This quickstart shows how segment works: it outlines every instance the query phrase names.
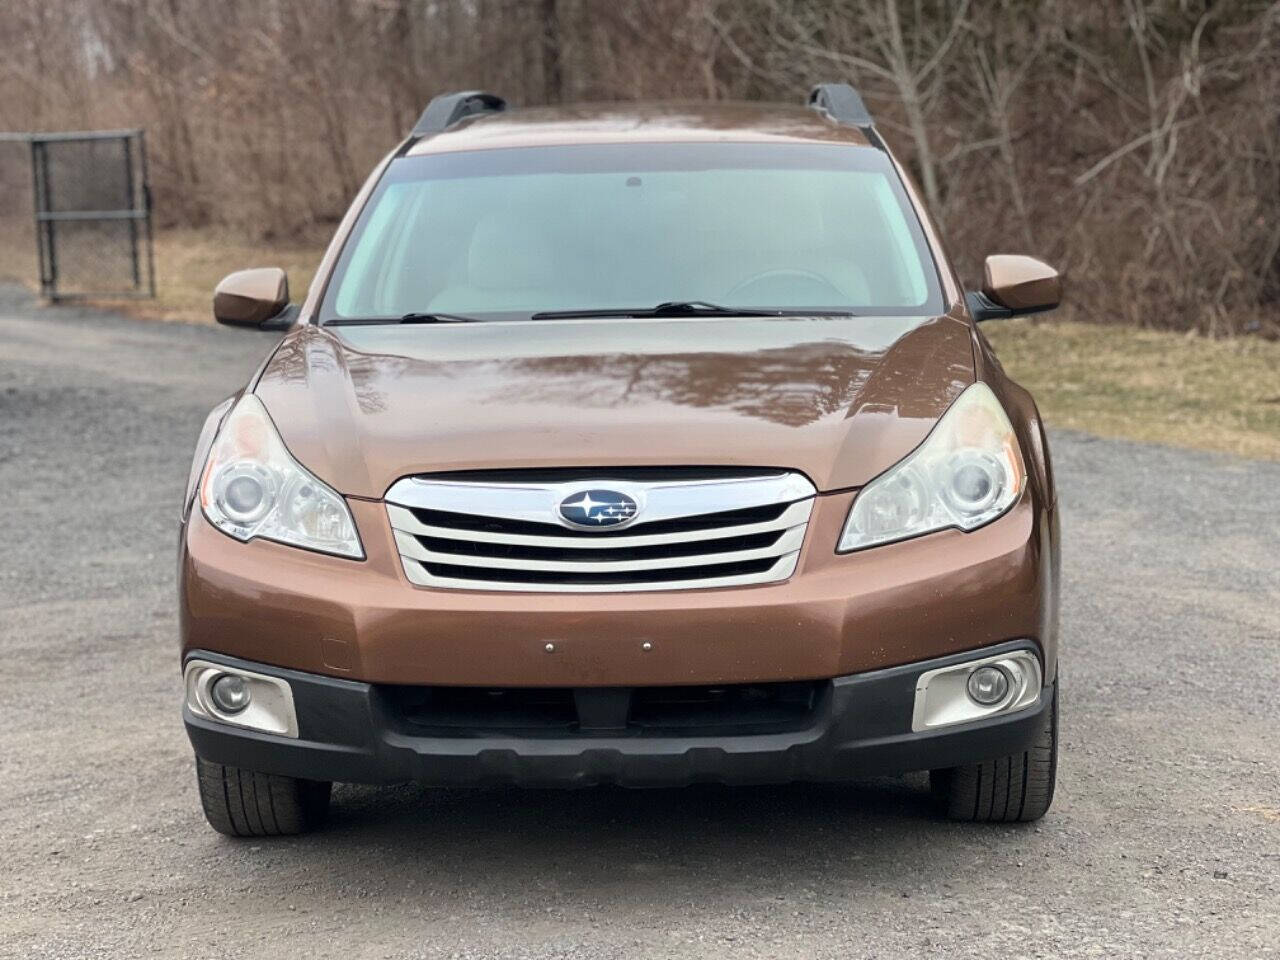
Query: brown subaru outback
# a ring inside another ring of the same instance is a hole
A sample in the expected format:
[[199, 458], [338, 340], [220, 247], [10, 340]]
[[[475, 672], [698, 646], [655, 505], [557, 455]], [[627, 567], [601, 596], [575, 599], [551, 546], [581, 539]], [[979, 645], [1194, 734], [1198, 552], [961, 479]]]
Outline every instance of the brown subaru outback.
[[446, 785], [663, 785], [830, 780], [927, 769], [940, 810], [958, 820], [1032, 821], [1050, 807], [1057, 765], [1057, 505], [1042, 424], [1030, 395], [1006, 377], [975, 322], [1054, 307], [1060, 297], [1057, 273], [1028, 256], [990, 256], [981, 291], [964, 292], [914, 189], [852, 87], [824, 83], [800, 106], [674, 104], [512, 110], [496, 95], [471, 91], [433, 99], [409, 137], [377, 166], [340, 226], [300, 308], [277, 268], [232, 273], [214, 294], [218, 321], [288, 331], [248, 384], [210, 414], [199, 439], [187, 495], [180, 554], [184, 720], [196, 754], [203, 809], [213, 828], [238, 837], [300, 832], [323, 821], [333, 781]]

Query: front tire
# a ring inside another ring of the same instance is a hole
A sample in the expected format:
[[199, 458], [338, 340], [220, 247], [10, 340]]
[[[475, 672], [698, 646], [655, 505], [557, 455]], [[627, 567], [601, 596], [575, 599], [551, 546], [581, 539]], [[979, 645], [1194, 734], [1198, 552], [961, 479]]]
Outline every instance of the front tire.
[[973, 765], [930, 771], [930, 787], [937, 807], [948, 819], [971, 822], [1028, 822], [1040, 819], [1050, 809], [1056, 784], [1058, 741], [1058, 685], [1055, 680], [1053, 697], [1036, 740], [1027, 751]]
[[198, 788], [204, 813], [209, 825], [219, 832], [231, 837], [260, 837], [302, 834], [318, 828], [326, 820], [332, 784], [257, 772], [210, 762], [196, 756]]

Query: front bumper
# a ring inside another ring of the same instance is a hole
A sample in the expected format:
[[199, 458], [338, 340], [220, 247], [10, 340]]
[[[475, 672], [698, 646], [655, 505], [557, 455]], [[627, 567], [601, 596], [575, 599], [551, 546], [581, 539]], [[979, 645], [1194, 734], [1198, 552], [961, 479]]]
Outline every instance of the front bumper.
[[509, 593], [417, 587], [407, 581], [383, 503], [349, 500], [368, 559], [347, 560], [260, 540], [242, 543], [217, 531], [195, 509], [183, 529], [180, 563], [183, 654], [205, 650], [311, 673], [374, 683], [499, 687], [591, 687], [761, 683], [842, 677], [986, 647], [1013, 637], [1031, 638], [1042, 650], [1050, 681], [1057, 654], [1056, 539], [1053, 516], [1030, 491], [1007, 515], [971, 533], [950, 530], [840, 556], [835, 546], [854, 496], [849, 491], [818, 495], [795, 573], [788, 581], [754, 586], [644, 593]]
[[194, 658], [279, 678], [290, 685], [296, 710], [297, 738], [245, 730], [183, 710], [185, 723], [196, 754], [212, 762], [307, 779], [365, 783], [416, 781], [439, 786], [521, 785], [566, 787], [611, 783], [627, 786], [672, 786], [700, 782], [743, 783], [846, 780], [863, 776], [952, 767], [1018, 753], [1032, 743], [1053, 700], [1053, 680], [1047, 681], [1036, 703], [1018, 712], [934, 730], [912, 732], [912, 712], [917, 682], [922, 673], [972, 659], [1022, 649], [1040, 652], [1033, 644], [1020, 641], [995, 645], [978, 652], [945, 657], [829, 680], [803, 728], [774, 733], [731, 735], [588, 734], [572, 731], [554, 736], [522, 736], [474, 730], [451, 736], [423, 736], [398, 714], [385, 687], [273, 667], [205, 651], [193, 651]]

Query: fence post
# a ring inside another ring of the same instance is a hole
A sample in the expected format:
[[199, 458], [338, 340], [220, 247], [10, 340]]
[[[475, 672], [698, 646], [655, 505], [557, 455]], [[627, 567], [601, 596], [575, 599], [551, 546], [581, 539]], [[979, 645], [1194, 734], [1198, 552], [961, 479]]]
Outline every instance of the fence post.
[[145, 215], [143, 223], [146, 247], [148, 285], [149, 285], [148, 295], [153, 299], [156, 295], [156, 284], [153, 241], [152, 214], [152, 200], [149, 180], [145, 130], [139, 128], [137, 132], [143, 208]]

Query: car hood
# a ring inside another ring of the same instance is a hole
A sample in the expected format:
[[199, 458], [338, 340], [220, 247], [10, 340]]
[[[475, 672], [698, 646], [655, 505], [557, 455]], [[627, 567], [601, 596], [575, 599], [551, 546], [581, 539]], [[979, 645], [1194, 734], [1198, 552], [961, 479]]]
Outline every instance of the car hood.
[[861, 486], [918, 446], [949, 403], [974, 379], [971, 329], [965, 319], [948, 317], [838, 317], [625, 319], [505, 322], [443, 325], [302, 326], [285, 337], [254, 387], [295, 458], [347, 496], [380, 498], [395, 480], [409, 474], [484, 469], [697, 466], [776, 467], [803, 471], [821, 491]]

